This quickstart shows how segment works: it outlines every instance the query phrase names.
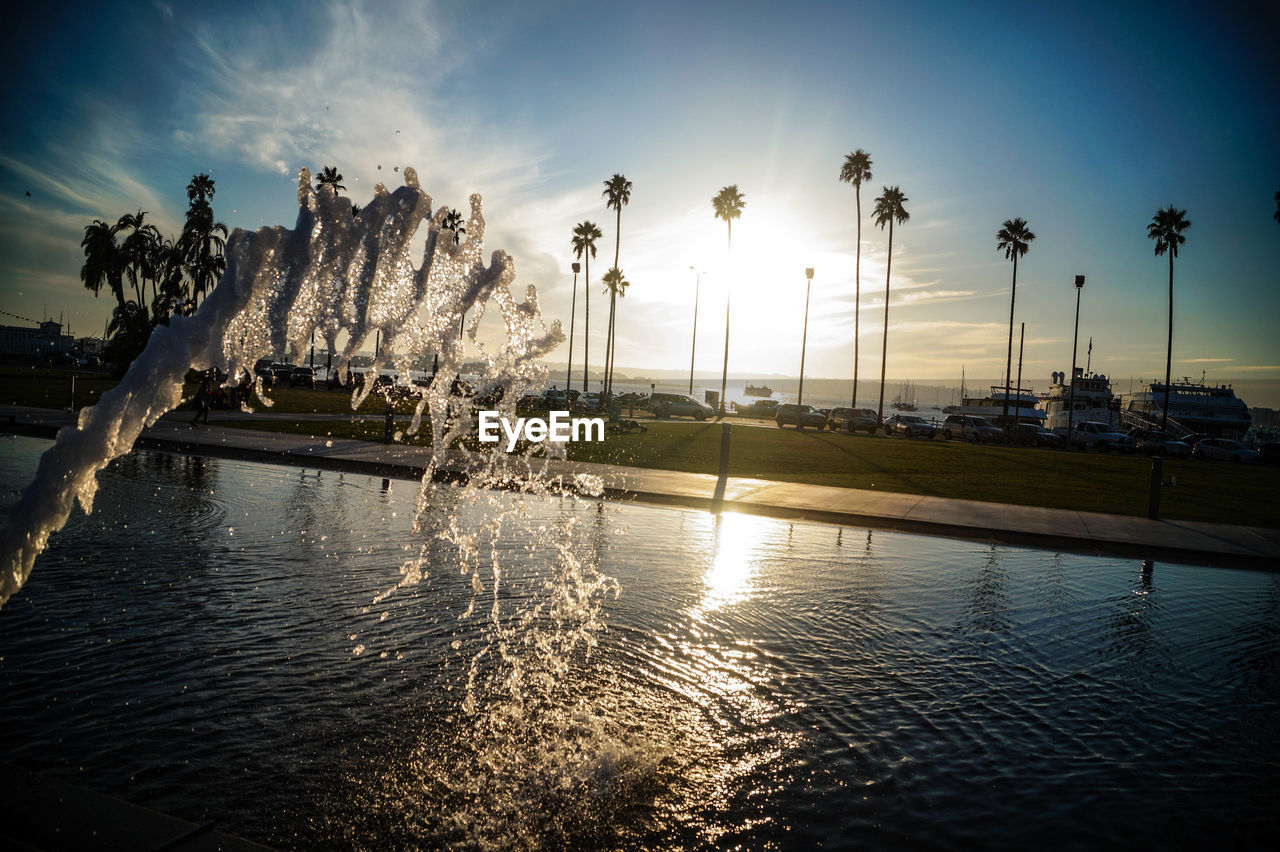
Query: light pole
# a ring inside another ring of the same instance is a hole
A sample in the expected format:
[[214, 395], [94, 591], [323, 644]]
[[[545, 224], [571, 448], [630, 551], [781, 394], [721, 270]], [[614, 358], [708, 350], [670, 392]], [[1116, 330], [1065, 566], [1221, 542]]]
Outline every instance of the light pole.
[[802, 352], [797, 403], [802, 405], [803, 401], [803, 385], [804, 377], [805, 357], [807, 345], [807, 324], [811, 286], [812, 280], [814, 273], [814, 268], [806, 268], [805, 273], [807, 281], [804, 321], [804, 329], [802, 339]]
[[689, 387], [688, 392], [691, 396], [693, 392], [694, 372], [694, 364], [696, 349], [696, 333], [700, 287], [700, 271], [691, 265], [689, 269], [695, 272], [695, 304], [693, 326], [693, 338], [691, 346], [691, 357]]
[[576, 289], [577, 277], [581, 268], [580, 262], [572, 262], [571, 267], [574, 274], [573, 296], [571, 302], [571, 324], [569, 336], [569, 345], [568, 362], [566, 378], [566, 404], [568, 400], [567, 394], [572, 382], [571, 378], [573, 361], [573, 347], [574, 325], [576, 318]]
[[1066, 442], [1066, 447], [1070, 450], [1074, 423], [1074, 389], [1077, 353], [1080, 295], [1084, 286], [1085, 276], [1076, 274], [1074, 283], [1077, 290], [1077, 299], [1075, 319], [1075, 330], [1073, 336], [1073, 350], [1072, 369], [1070, 377], [1069, 402], [1068, 401], [1069, 415]]

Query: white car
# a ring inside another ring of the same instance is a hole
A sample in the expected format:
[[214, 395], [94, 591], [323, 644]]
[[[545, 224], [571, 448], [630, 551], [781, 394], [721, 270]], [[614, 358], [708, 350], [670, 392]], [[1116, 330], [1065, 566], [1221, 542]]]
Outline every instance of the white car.
[[1103, 454], [1113, 449], [1130, 453], [1134, 452], [1137, 443], [1130, 436], [1116, 431], [1108, 424], [1098, 421], [1087, 421], [1075, 424], [1070, 440], [1070, 447], [1092, 448]]
[[1259, 464], [1264, 460], [1261, 453], [1248, 448], [1241, 442], [1223, 438], [1204, 438], [1197, 442], [1192, 452], [1194, 457], [1201, 460], [1205, 459]]

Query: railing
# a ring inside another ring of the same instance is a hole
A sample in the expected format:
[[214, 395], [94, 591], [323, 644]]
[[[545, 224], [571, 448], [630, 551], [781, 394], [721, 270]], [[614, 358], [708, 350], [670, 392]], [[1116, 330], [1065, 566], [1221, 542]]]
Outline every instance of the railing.
[[1167, 420], [1167, 428], [1161, 429], [1162, 422], [1161, 416], [1139, 411], [1121, 410], [1121, 420], [1124, 425], [1131, 428], [1140, 428], [1145, 430], [1164, 431], [1177, 440], [1191, 434], [1195, 431], [1187, 427], [1171, 417]]

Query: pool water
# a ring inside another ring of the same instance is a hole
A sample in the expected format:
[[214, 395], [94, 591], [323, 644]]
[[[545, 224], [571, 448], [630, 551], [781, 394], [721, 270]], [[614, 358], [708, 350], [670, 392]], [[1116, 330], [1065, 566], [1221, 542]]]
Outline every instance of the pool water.
[[[104, 470], [93, 516], [74, 515], [0, 614], [0, 758], [262, 842], [286, 848], [925, 848], [1262, 844], [1274, 836], [1280, 713], [1280, 574], [1160, 563], [1145, 574], [1138, 562], [730, 514], [430, 487], [419, 522], [417, 483], [194, 457], [136, 452]], [[0, 461], [0, 503], [11, 504], [48, 442], [8, 437]]]

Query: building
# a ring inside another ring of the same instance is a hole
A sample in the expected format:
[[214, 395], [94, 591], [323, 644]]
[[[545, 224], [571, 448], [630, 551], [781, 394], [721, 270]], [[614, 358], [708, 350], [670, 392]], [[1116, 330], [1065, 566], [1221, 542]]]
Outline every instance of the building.
[[48, 319], [34, 328], [27, 326], [0, 326], [0, 356], [21, 359], [36, 359], [47, 358], [64, 353], [73, 353], [75, 346], [72, 335], [62, 334], [62, 324]]

